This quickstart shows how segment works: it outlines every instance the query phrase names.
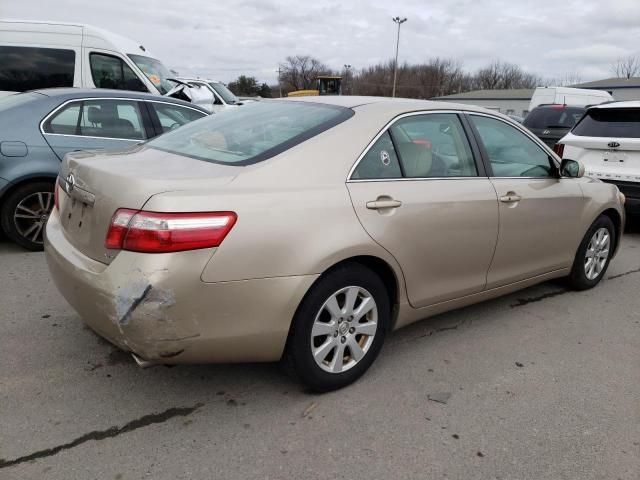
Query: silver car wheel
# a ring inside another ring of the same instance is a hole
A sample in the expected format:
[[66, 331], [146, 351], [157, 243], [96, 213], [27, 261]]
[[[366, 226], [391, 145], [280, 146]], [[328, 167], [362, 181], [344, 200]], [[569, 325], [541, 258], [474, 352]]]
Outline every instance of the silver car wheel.
[[22, 199], [17, 205], [13, 216], [15, 226], [18, 233], [23, 237], [37, 244], [43, 244], [43, 231], [54, 204], [54, 194], [50, 192], [36, 192]]
[[584, 265], [585, 274], [588, 280], [594, 280], [598, 278], [604, 269], [609, 256], [610, 244], [610, 236], [609, 231], [605, 228], [599, 228], [592, 237], [588, 245], [585, 256]]
[[355, 366], [366, 354], [372, 345], [378, 326], [378, 312], [376, 303], [373, 297], [366, 289], [356, 286], [350, 286], [339, 290], [331, 295], [324, 303], [315, 317], [311, 333], [311, 344], [312, 354], [317, 365], [325, 371], [331, 373], [339, 373], [344, 372]]

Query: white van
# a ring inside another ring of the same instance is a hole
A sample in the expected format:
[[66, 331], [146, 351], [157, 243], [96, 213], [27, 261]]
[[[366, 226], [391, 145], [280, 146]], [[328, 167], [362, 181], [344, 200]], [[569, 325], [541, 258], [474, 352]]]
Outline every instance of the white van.
[[[167, 95], [192, 101], [188, 86], [174, 79], [175, 75], [160, 61], [148, 52], [144, 46], [132, 40], [92, 26], [77, 24], [12, 20], [0, 20], [0, 96], [29, 90], [57, 87], [106, 88], [145, 92], [160, 95]], [[213, 103], [210, 95], [208, 99], [199, 98], [195, 103]]]
[[614, 100], [611, 94], [605, 91], [564, 87], [536, 87], [529, 107], [529, 111], [540, 105], [558, 104], [572, 106], [585, 107], [591, 105], [596, 105]]

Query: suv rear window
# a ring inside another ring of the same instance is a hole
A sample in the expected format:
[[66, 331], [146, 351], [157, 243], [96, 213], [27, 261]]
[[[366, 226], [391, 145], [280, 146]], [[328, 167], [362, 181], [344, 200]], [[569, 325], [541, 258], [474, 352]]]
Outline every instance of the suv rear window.
[[609, 108], [595, 108], [588, 111], [584, 118], [576, 125], [572, 131], [573, 134], [578, 136], [601, 137], [636, 138], [640, 138], [640, 108], [627, 108], [623, 109]]
[[147, 143], [149, 147], [214, 163], [237, 165], [248, 165], [268, 159], [346, 120], [354, 114], [353, 110], [347, 108], [316, 103], [273, 100], [267, 100], [243, 106], [221, 114], [213, 115], [186, 125], [172, 132], [167, 133]]
[[532, 110], [527, 116], [524, 121], [524, 125], [528, 128], [546, 129], [547, 128], [572, 128], [585, 112], [585, 108], [575, 107], [566, 107], [559, 105], [560, 106], [538, 107]]
[[66, 49], [0, 46], [0, 91], [13, 91], [20, 92], [45, 88], [62, 87], [73, 87], [75, 62], [75, 51]]

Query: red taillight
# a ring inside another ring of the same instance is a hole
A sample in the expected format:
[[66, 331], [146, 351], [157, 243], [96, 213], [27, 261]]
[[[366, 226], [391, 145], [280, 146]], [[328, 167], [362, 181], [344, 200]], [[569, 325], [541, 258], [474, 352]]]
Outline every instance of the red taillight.
[[54, 189], [54, 201], [55, 209], [59, 211], [59, 187], [60, 189], [59, 181], [59, 177], [57, 177], [55, 182]]
[[122, 249], [132, 251], [148, 253], [163, 253], [199, 249], [219, 246], [236, 222], [237, 216], [234, 212], [170, 213], [150, 212], [125, 209], [118, 209], [112, 218], [105, 242], [105, 247], [111, 249]]
[[564, 148], [564, 144], [558, 143], [556, 143], [553, 148], [553, 151], [561, 158], [563, 158]]

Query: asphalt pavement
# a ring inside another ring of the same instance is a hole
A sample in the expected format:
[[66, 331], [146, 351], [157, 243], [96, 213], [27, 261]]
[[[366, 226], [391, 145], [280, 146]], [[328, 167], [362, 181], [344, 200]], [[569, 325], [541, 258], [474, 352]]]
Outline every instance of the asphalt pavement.
[[557, 282], [542, 284], [505, 297], [422, 321], [391, 334], [377, 362], [359, 382], [342, 390], [322, 395], [312, 394], [287, 378], [275, 364], [217, 365], [140, 368], [126, 355], [92, 333], [60, 296], [50, 280], [42, 253], [29, 253], [0, 240], [0, 479], [351, 479], [575, 479], [638, 480], [640, 476], [640, 227], [631, 227], [602, 284], [592, 291], [571, 292]]

